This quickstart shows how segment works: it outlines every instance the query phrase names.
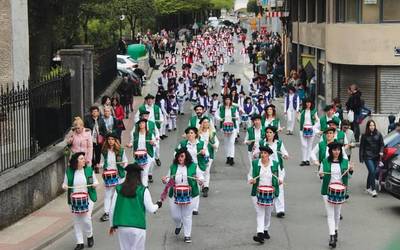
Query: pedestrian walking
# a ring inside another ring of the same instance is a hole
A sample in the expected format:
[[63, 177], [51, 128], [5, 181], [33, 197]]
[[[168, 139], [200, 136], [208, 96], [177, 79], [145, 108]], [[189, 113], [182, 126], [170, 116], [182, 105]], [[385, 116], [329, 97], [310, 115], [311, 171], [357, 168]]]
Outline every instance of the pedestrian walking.
[[93, 143], [91, 134], [90, 129], [85, 128], [83, 120], [79, 117], [75, 117], [73, 122], [72, 127], [68, 134], [66, 135], [65, 140], [72, 154], [80, 152], [84, 152], [85, 154], [85, 158], [86, 164], [90, 165], [91, 166], [92, 165], [93, 149]]
[[349, 97], [346, 103], [346, 108], [348, 112], [348, 114], [352, 113], [352, 119], [349, 121], [353, 123], [351, 128], [354, 132], [354, 137], [355, 135], [356, 142], [359, 142], [360, 134], [360, 129], [359, 125], [358, 120], [361, 114], [361, 110], [363, 105], [363, 101], [361, 98], [362, 93], [361, 92], [356, 84], [351, 84], [348, 89]]

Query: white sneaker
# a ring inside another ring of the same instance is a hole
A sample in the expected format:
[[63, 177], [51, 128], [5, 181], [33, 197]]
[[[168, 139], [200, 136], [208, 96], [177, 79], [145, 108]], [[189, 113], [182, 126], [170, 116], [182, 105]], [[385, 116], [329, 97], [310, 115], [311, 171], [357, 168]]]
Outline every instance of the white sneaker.
[[365, 190], [365, 192], [371, 195], [372, 195], [372, 191], [371, 188], [369, 188]]
[[373, 198], [374, 197], [377, 197], [377, 193], [376, 190], [372, 190], [371, 194]]

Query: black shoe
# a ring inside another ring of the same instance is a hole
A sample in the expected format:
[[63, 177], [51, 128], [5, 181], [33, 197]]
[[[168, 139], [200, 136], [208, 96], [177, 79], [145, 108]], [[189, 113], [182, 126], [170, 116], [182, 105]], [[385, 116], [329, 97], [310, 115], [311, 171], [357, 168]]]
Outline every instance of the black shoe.
[[336, 242], [334, 236], [335, 235], [330, 235], [329, 246], [332, 248], [336, 248]]
[[278, 212], [277, 215], [278, 218], [283, 218], [285, 215], [285, 213], [283, 212]]
[[234, 158], [230, 158], [230, 164], [232, 167], [235, 163], [234, 162]]
[[263, 239], [270, 239], [270, 235], [269, 235], [268, 231], [264, 231], [263, 237], [265, 238]]
[[181, 111], [180, 115], [184, 115], [183, 111], [182, 113]]
[[197, 211], [193, 210], [192, 214], [194, 215], [198, 215], [200, 213]]
[[264, 234], [262, 233], [257, 233], [257, 236], [253, 236], [253, 240], [260, 243], [261, 244], [265, 243], [264, 242]]
[[230, 164], [230, 157], [227, 157], [226, 164]]
[[335, 234], [334, 237], [336, 243], [338, 239], [338, 230], [335, 230]]
[[300, 166], [306, 166], [307, 165], [305, 161], [302, 161], [300, 164]]
[[94, 244], [94, 240], [93, 236], [88, 238], [87, 237], [87, 242], [88, 248], [92, 248]]
[[149, 183], [153, 183], [153, 180], [152, 175], [148, 175], [148, 181]]
[[176, 128], [172, 129], [175, 131], [178, 129]]
[[156, 159], [155, 162], [156, 160], [156, 164], [157, 166], [161, 166], [161, 162], [160, 159]]
[[168, 128], [168, 132], [171, 132], [173, 130], [169, 129]]
[[191, 243], [192, 242], [191, 237], [184, 237], [184, 242], [187, 243]]
[[84, 244], [77, 244], [74, 250], [80, 250], [84, 249]]
[[175, 235], [179, 235], [180, 232], [182, 228], [182, 223], [180, 228], [176, 228], [175, 231]]
[[202, 190], [203, 194], [203, 197], [208, 197], [208, 192], [209, 188], [208, 187], [204, 187]]
[[165, 138], [162, 136], [160, 136], [160, 139], [163, 140]]
[[309, 161], [305, 161], [306, 165], [309, 166], [310, 166], [310, 162]]
[[343, 216], [341, 214], [340, 216], [340, 220], [343, 220]]
[[166, 135], [164, 135], [164, 138], [168, 138], [168, 136]]
[[100, 219], [100, 221], [104, 222], [109, 220], [109, 214], [108, 213], [104, 213]]

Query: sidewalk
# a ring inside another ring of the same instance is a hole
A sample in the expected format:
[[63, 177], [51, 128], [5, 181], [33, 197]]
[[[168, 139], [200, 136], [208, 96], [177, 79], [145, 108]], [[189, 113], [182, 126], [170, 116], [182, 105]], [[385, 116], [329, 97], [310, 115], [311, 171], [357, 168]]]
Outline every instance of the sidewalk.
[[[38, 250], [47, 246], [61, 237], [73, 228], [72, 217], [69, 206], [68, 206], [65, 192], [45, 206], [29, 215], [12, 225], [0, 231], [0, 250]], [[101, 181], [102, 177], [101, 174], [96, 174], [97, 178], [100, 182], [100, 184], [97, 188], [98, 199], [94, 206], [93, 215], [98, 211], [103, 208], [104, 200], [104, 186]], [[138, 106], [143, 103], [143, 97], [147, 90], [153, 86], [151, 79], [153, 70], [150, 71], [143, 93], [143, 96], [135, 97], [134, 100], [134, 110], [136, 111]], [[133, 126], [133, 118], [135, 113], [131, 112], [129, 119], [124, 120], [126, 129], [123, 133], [130, 133], [131, 129]], [[129, 136], [123, 136], [124, 139], [121, 145], [125, 145]], [[131, 150], [127, 150], [128, 159], [131, 159]]]

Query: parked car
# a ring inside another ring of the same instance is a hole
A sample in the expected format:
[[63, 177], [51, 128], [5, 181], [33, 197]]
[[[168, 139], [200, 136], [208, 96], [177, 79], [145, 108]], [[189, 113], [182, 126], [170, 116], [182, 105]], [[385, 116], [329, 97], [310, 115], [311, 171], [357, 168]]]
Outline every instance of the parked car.
[[132, 69], [133, 67], [133, 65], [137, 64], [137, 61], [130, 57], [131, 56], [125, 55], [117, 55], [117, 68], [120, 67], [118, 68]]
[[400, 199], [400, 131], [395, 130], [390, 133], [384, 137], [384, 146], [385, 144], [384, 153], [382, 159], [382, 163], [377, 172], [378, 188], [382, 189], [383, 186], [386, 191], [390, 193], [394, 196]]

